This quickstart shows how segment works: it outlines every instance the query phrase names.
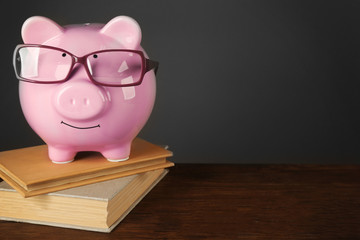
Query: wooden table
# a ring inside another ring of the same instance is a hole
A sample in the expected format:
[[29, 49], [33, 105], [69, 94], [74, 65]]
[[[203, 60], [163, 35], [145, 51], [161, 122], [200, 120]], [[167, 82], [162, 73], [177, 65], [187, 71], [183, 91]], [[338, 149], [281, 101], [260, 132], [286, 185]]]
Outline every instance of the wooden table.
[[73, 239], [77, 240], [86, 239], [218, 239], [226, 240], [235, 239], [360, 239], [360, 166], [338, 165], [203, 165], [177, 164], [169, 173], [110, 234], [90, 232], [37, 225], [0, 221], [0, 239]]

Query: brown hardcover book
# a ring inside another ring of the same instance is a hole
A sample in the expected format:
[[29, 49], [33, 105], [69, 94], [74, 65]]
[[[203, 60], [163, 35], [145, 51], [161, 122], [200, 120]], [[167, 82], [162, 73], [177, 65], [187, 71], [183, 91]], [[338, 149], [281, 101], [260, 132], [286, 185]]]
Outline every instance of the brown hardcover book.
[[20, 195], [5, 182], [0, 182], [0, 220], [23, 222], [46, 225], [61, 227], [103, 232], [110, 232], [118, 223], [122, 221], [125, 217], [142, 199], [166, 174], [168, 170], [162, 169], [147, 172], [88, 185], [28, 198], [24, 198]]
[[51, 162], [48, 157], [46, 145], [31, 147], [8, 151], [0, 152], [0, 177], [25, 197], [34, 196], [89, 184], [108, 180], [140, 173], [158, 169], [163, 169], [175, 165], [165, 158], [172, 156], [172, 152], [141, 139], [137, 138], [133, 141], [130, 157], [127, 161], [121, 162], [108, 162], [101, 154], [94, 152], [86, 152], [78, 154], [74, 162], [62, 165], [58, 165]]

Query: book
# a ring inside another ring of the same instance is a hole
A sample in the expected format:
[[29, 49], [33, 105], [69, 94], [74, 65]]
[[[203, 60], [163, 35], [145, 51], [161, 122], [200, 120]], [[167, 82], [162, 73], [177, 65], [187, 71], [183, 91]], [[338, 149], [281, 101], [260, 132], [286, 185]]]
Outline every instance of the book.
[[22, 222], [85, 230], [103, 232], [111, 232], [124, 218], [161, 179], [167, 174], [168, 170], [164, 169], [159, 169], [129, 176], [88, 185], [46, 194], [29, 198], [24, 198], [19, 194], [4, 181], [0, 183], [0, 220]]
[[89, 184], [127, 176], [158, 169], [163, 169], [175, 165], [165, 158], [172, 156], [172, 152], [137, 137], [133, 142], [129, 159], [123, 162], [108, 162], [100, 153], [92, 152], [85, 152], [77, 154], [74, 162], [62, 165], [58, 165], [51, 162], [48, 157], [46, 145], [25, 148], [0, 152], [0, 177], [25, 197], [34, 196]]

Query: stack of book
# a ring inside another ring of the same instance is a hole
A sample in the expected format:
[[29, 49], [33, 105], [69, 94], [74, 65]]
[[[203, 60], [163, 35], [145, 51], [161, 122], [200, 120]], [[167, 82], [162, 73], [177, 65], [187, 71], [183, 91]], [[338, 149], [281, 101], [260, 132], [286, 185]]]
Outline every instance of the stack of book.
[[142, 199], [168, 172], [167, 168], [175, 165], [166, 159], [172, 156], [172, 152], [138, 138], [133, 141], [130, 158], [126, 161], [114, 163], [108, 161], [98, 153], [92, 152], [79, 153], [75, 161], [69, 164], [61, 165], [54, 164], [48, 159], [46, 145], [1, 152], [0, 157], [0, 177], [6, 181], [0, 182], [0, 220], [24, 222], [103, 232], [110, 232]]

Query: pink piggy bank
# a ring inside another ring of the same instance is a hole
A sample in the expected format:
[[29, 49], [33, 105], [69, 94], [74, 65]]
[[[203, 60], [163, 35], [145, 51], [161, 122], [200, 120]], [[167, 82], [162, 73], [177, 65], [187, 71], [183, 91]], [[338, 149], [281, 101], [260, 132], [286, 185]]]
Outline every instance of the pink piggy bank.
[[110, 161], [123, 161], [129, 159], [131, 143], [148, 120], [154, 105], [156, 90], [155, 73], [158, 63], [149, 59], [140, 45], [141, 39], [141, 30], [136, 21], [129, 17], [123, 16], [116, 17], [106, 24], [90, 24], [62, 26], [45, 17], [35, 16], [26, 20], [22, 28], [22, 37], [25, 43], [16, 47], [14, 54], [14, 66], [16, 75], [19, 80], [19, 94], [22, 109], [26, 119], [35, 132], [47, 143], [49, 156], [54, 163], [67, 163], [72, 161], [78, 151], [97, 151]]

